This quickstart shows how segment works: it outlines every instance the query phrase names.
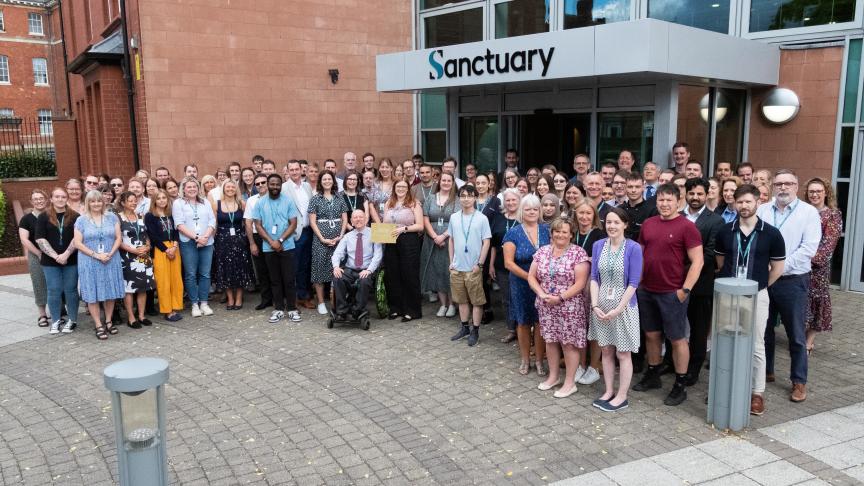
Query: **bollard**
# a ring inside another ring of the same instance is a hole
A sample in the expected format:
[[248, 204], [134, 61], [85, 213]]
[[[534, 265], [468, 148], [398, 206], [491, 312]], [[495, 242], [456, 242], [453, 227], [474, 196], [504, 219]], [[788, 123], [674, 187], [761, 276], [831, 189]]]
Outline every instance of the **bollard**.
[[750, 403], [752, 384], [752, 364], [754, 351], [753, 332], [755, 324], [758, 283], [752, 280], [733, 278], [721, 278], [714, 281], [714, 313], [712, 323], [709, 386], [709, 396], [707, 412], [707, 422], [714, 424], [716, 428], [737, 431], [749, 425], [750, 417]]
[[103, 372], [105, 387], [111, 391], [113, 419], [115, 426], [117, 448], [119, 485], [124, 486], [168, 486], [167, 457], [165, 439], [165, 413], [164, 386], [167, 382], [169, 373], [169, 365], [167, 361], [157, 358], [133, 358], [114, 363], [105, 368]]

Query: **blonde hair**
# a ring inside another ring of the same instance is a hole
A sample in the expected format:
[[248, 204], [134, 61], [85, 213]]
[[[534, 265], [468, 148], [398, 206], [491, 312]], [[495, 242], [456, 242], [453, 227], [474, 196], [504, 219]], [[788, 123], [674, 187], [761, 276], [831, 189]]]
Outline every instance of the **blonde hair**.
[[[101, 191], [95, 190], [89, 190], [85, 195], [83, 199], [82, 210], [82, 214], [92, 220], [92, 214], [90, 208], [90, 203], [97, 200], [102, 202], [102, 195]], [[102, 215], [106, 212], [103, 205]]]
[[535, 195], [530, 193], [521, 199], [516, 219], [520, 224], [523, 223], [523, 213], [525, 209], [532, 209], [530, 208], [540, 209], [541, 207], [540, 199]]
[[[235, 193], [233, 197], [235, 203], [237, 204], [238, 208], [242, 209], [243, 205], [243, 201], [240, 194], [240, 190], [238, 182], [233, 180], [230, 177], [221, 183], [221, 191], [222, 193], [221, 200], [224, 201], [226, 200], [225, 186], [232, 183], [235, 187]], [[335, 176], [334, 178], [334, 190], [335, 188]]]

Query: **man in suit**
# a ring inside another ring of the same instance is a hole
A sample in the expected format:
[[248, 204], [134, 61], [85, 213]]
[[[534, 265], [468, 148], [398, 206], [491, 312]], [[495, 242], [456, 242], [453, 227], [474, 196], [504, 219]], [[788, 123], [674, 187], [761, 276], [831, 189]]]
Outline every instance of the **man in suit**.
[[283, 183], [282, 193], [287, 195], [294, 203], [298, 210], [297, 227], [294, 232], [295, 244], [295, 252], [296, 298], [298, 306], [310, 309], [317, 307], [311, 298], [311, 265], [312, 230], [309, 225], [308, 212], [308, 206], [312, 196], [312, 191], [310, 185], [302, 179], [302, 168], [299, 161], [293, 160], [287, 164], [288, 179]]
[[704, 263], [699, 277], [691, 292], [687, 313], [691, 331], [689, 343], [690, 353], [686, 385], [693, 386], [698, 380], [700, 371], [705, 360], [713, 310], [713, 294], [716, 265], [715, 252], [715, 244], [717, 236], [722, 229], [725, 223], [722, 217], [707, 209], [706, 205], [709, 183], [707, 179], [701, 177], [688, 179], [685, 184], [687, 205], [681, 214], [695, 224], [701, 236], [704, 259]]

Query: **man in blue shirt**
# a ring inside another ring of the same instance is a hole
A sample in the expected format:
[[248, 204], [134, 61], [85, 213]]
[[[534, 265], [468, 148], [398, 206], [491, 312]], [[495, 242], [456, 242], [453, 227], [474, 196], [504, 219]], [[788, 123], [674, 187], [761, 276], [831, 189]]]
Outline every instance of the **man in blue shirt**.
[[292, 236], [297, 226], [298, 211], [291, 198], [281, 193], [283, 178], [275, 173], [267, 177], [268, 197], [260, 199], [253, 209], [253, 216], [257, 230], [263, 241], [262, 247], [269, 272], [273, 297], [274, 310], [268, 321], [277, 324], [285, 315], [286, 308], [288, 318], [294, 322], [300, 322], [300, 315], [296, 308], [295, 276], [294, 267], [294, 240]]
[[[479, 330], [486, 301], [483, 289], [483, 263], [489, 250], [491, 235], [488, 219], [474, 207], [478, 193], [475, 187], [469, 184], [462, 187], [458, 193], [462, 211], [450, 216], [448, 228], [448, 247], [450, 259], [450, 279], [452, 300], [458, 304], [461, 323], [460, 331], [451, 338], [452, 342], [468, 336], [468, 346], [475, 346], [479, 339]], [[468, 319], [473, 316], [473, 326], [469, 328]]]

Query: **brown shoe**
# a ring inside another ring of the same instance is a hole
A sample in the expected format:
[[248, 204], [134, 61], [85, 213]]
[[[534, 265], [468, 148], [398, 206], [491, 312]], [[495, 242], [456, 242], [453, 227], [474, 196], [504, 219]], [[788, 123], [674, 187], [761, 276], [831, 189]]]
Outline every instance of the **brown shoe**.
[[775, 382], [775, 377], [774, 373], [766, 373], [766, 382], [771, 383]]
[[751, 415], [760, 416], [764, 413], [764, 400], [762, 396], [757, 394], [752, 394], [751, 398], [750, 413]]
[[299, 300], [297, 305], [307, 309], [314, 309], [318, 306], [314, 303], [312, 299], [308, 299], [304, 300]]
[[797, 403], [805, 401], [807, 397], [806, 386], [805, 384], [795, 383], [793, 386], [792, 391], [790, 396], [790, 400]]

